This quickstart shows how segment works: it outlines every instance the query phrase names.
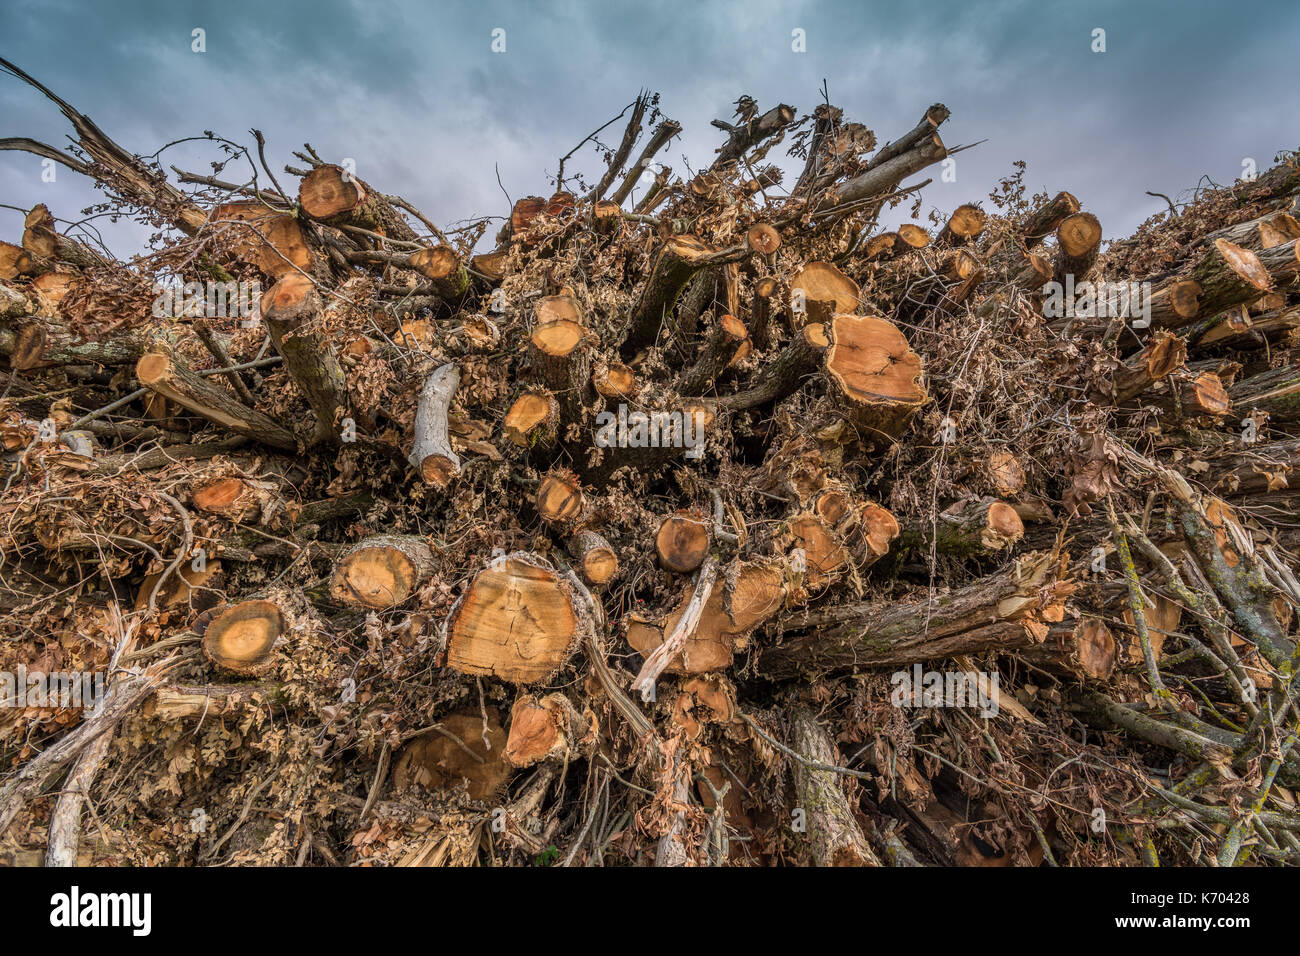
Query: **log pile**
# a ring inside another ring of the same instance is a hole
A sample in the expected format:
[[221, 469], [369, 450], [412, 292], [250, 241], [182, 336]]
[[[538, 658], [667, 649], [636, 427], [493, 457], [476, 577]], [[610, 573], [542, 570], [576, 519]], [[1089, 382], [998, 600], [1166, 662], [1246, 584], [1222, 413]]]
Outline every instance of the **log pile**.
[[[105, 678], [96, 706], [71, 706], [53, 693], [0, 710], [0, 847], [10, 859], [202, 865], [1249, 865], [1300, 862], [1296, 615], [1300, 469], [1300, 173], [1293, 155], [1255, 180], [1212, 191], [1109, 244], [1083, 196], [1027, 193], [1022, 169], [957, 208], [921, 218], [922, 174], [958, 151], [940, 135], [950, 111], [935, 104], [912, 130], [888, 142], [827, 104], [810, 113], [742, 98], [712, 164], [687, 178], [650, 164], [682, 129], [642, 96], [596, 184], [565, 173], [502, 217], [442, 228], [415, 206], [308, 146], [282, 171], [266, 165], [264, 139], [201, 174], [144, 161], [15, 65], [1, 65], [48, 96], [73, 125], [75, 151], [6, 139], [96, 180], [109, 211], [156, 227], [151, 251], [123, 263], [42, 205], [0, 243], [0, 428], [5, 452], [0, 559], [0, 673], [92, 672]], [[886, 231], [881, 218], [906, 203], [913, 221]], [[789, 177], [767, 159], [779, 147], [802, 171]], [[226, 308], [234, 290], [260, 290], [249, 309]]]

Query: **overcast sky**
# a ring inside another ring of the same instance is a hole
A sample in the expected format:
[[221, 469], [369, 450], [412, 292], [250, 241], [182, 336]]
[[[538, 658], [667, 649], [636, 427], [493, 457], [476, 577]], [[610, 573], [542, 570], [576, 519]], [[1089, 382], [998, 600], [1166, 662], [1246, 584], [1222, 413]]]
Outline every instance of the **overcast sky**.
[[[1000, 2], [802, 2], [795, 0], [571, 2], [328, 2], [158, 0], [132, 3], [0, 0], [0, 54], [33, 73], [131, 151], [148, 154], [172, 140], [209, 130], [246, 144], [250, 127], [264, 130], [276, 174], [298, 148], [307, 140], [328, 160], [355, 159], [360, 178], [414, 202], [440, 224], [509, 210], [495, 171], [510, 198], [548, 192], [560, 156], [647, 88], [662, 93], [661, 109], [686, 129], [660, 157], [677, 172], [707, 165], [723, 136], [708, 121], [730, 117], [736, 96], [747, 92], [764, 109], [783, 101], [806, 113], [818, 104], [824, 78], [832, 101], [886, 142], [912, 127], [933, 101], [953, 110], [942, 135], [949, 146], [988, 140], [958, 157], [955, 183], [936, 182], [924, 192], [926, 209], [982, 199], [1016, 159], [1026, 160], [1030, 189], [1070, 190], [1101, 219], [1108, 239], [1120, 237], [1165, 205], [1146, 189], [1178, 196], [1206, 175], [1223, 184], [1239, 176], [1246, 156], [1265, 170], [1278, 150], [1300, 146], [1300, 98], [1295, 95], [1300, 2], [1263, 0], [1252, 3], [1004, 0]], [[59, 167], [55, 183], [42, 182], [39, 157], [0, 151], [0, 202], [26, 208], [44, 200], [60, 218], [73, 219], [96, 195], [79, 175]], [[55, 106], [12, 77], [0, 76], [0, 136], [28, 136], [62, 147], [70, 130]], [[218, 155], [209, 143], [169, 150], [164, 160], [200, 172]], [[140, 231], [104, 227], [115, 253], [134, 253]], [[21, 214], [0, 208], [0, 237], [17, 241]], [[598, 176], [603, 166], [590, 145], [568, 165]], [[206, 30], [206, 53], [192, 52], [194, 29]], [[505, 53], [491, 52], [495, 28], [505, 30]], [[1105, 53], [1091, 51], [1096, 28], [1105, 29]], [[806, 53], [791, 50], [795, 29], [805, 31]], [[604, 138], [617, 143], [619, 123]]]

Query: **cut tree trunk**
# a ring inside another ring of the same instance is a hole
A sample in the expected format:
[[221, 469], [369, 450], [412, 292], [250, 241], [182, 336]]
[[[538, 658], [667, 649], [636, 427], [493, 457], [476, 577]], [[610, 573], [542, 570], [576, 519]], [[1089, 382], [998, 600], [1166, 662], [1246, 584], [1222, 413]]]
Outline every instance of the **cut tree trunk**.
[[804, 811], [805, 838], [813, 865], [825, 867], [874, 866], [882, 865], [862, 831], [843, 788], [841, 777], [832, 770], [817, 767], [839, 767], [842, 762], [831, 739], [810, 710], [801, 706], [793, 714], [791, 720], [791, 744], [794, 750], [816, 766], [810, 766], [800, 760], [794, 761], [793, 768], [798, 806], [794, 809]]
[[1081, 206], [1078, 200], [1068, 192], [1062, 191], [1028, 216], [1023, 227], [1023, 232], [1026, 248], [1031, 250], [1046, 237], [1054, 232], [1066, 218], [1080, 211]]
[[297, 450], [298, 444], [293, 434], [265, 415], [242, 404], [227, 392], [192, 371], [167, 344], [155, 341], [136, 364], [136, 376], [141, 384], [163, 398], [173, 401], [194, 413], [238, 434], [262, 443], [286, 450]]
[[78, 335], [51, 319], [33, 317], [18, 324], [11, 349], [10, 364], [13, 369], [29, 370], [52, 365], [70, 365], [89, 364], [115, 366], [135, 364], [146, 351], [146, 342], [138, 333], [126, 332], [103, 336]]
[[701, 565], [708, 554], [711, 543], [712, 522], [697, 512], [682, 511], [664, 518], [656, 535], [656, 549], [661, 567], [677, 573], [692, 573]]
[[828, 325], [837, 314], [854, 314], [859, 310], [860, 292], [857, 284], [831, 263], [813, 261], [803, 265], [791, 283], [791, 306], [794, 330], [812, 323]]
[[498, 796], [510, 777], [512, 767], [503, 759], [507, 736], [496, 707], [487, 707], [482, 715], [477, 708], [455, 712], [441, 717], [435, 728], [408, 741], [397, 754], [391, 776], [392, 787], [398, 791], [415, 786], [431, 791], [454, 791], [463, 789], [470, 800], [487, 801]]
[[470, 288], [469, 273], [461, 263], [454, 249], [444, 244], [435, 247], [414, 252], [409, 258], [410, 266], [430, 282], [436, 295], [448, 304], [454, 305], [464, 298]]
[[950, 216], [944, 228], [940, 233], [937, 242], [948, 245], [958, 245], [976, 238], [984, 231], [987, 221], [987, 216], [977, 205], [965, 204], [956, 208]]
[[1268, 272], [1255, 254], [1224, 239], [1218, 239], [1191, 270], [1189, 277], [1200, 286], [1198, 317], [1210, 316], [1232, 307], [1258, 299], [1273, 286]]
[[509, 441], [521, 448], [548, 448], [554, 445], [558, 434], [560, 418], [559, 404], [549, 392], [539, 389], [532, 389], [521, 394], [508, 411], [503, 424], [503, 433]]
[[455, 363], [447, 363], [429, 374], [421, 391], [414, 424], [414, 439], [408, 460], [417, 469], [425, 483], [439, 489], [445, 488], [460, 473], [460, 459], [452, 449], [448, 432], [448, 412], [460, 379], [460, 370]]
[[262, 316], [277, 350], [284, 359], [286, 368], [311, 408], [316, 420], [310, 443], [339, 443], [341, 434], [340, 421], [350, 406], [345, 375], [331, 339], [321, 325], [322, 303], [311, 279], [295, 271], [279, 280], [261, 300]]
[[1167, 391], [1144, 397], [1142, 402], [1161, 409], [1169, 419], [1178, 420], [1205, 416], [1216, 417], [1228, 414], [1232, 406], [1230, 395], [1218, 375], [1212, 372], [1204, 372], [1195, 375], [1179, 371], [1166, 379]]
[[324, 270], [308, 243], [299, 220], [290, 214], [279, 213], [259, 202], [239, 202], [218, 206], [212, 213], [211, 226], [220, 234], [237, 261], [250, 263], [274, 281], [292, 273], [306, 274], [319, 278]]
[[905, 530], [899, 539], [899, 547], [928, 552], [931, 546], [939, 553], [960, 559], [993, 555], [1015, 545], [1024, 535], [1024, 525], [1014, 506], [994, 498], [972, 498], [960, 501], [939, 513], [933, 522], [923, 520]]
[[626, 321], [626, 333], [621, 348], [624, 358], [629, 359], [639, 351], [655, 344], [662, 326], [669, 320], [677, 300], [697, 271], [712, 264], [712, 249], [694, 236], [678, 236], [669, 239], [656, 255], [650, 273]]
[[434, 568], [434, 556], [426, 541], [418, 536], [379, 535], [367, 538], [348, 549], [337, 561], [330, 585], [330, 598], [343, 604], [371, 609], [385, 609], [405, 602], [428, 578]]
[[514, 768], [529, 767], [546, 760], [554, 759], [563, 762], [578, 756], [585, 743], [592, 740], [592, 736], [575, 707], [563, 694], [554, 693], [538, 698], [529, 694], [521, 695], [512, 707], [507, 739], [503, 752], [504, 760]]
[[1023, 648], [1016, 652], [1018, 657], [1026, 662], [1055, 674], [1078, 679], [1103, 681], [1110, 677], [1118, 660], [1117, 644], [1111, 631], [1099, 618], [1087, 618], [1076, 623], [1053, 626], [1042, 644]]
[[562, 525], [572, 525], [584, 516], [586, 509], [586, 502], [581, 483], [576, 476], [569, 472], [556, 470], [543, 477], [538, 486], [535, 498], [535, 507], [540, 517], [549, 524]]
[[34, 207], [25, 217], [22, 247], [38, 259], [52, 260], [69, 264], [77, 269], [92, 269], [105, 266], [105, 260], [81, 243], [59, 233], [52, 215], [45, 204], [41, 203]]
[[191, 492], [191, 503], [199, 511], [220, 516], [236, 523], [252, 522], [265, 523], [264, 518], [282, 512], [285, 506], [278, 482], [230, 476], [197, 484]]
[[1102, 227], [1096, 217], [1089, 213], [1076, 213], [1065, 218], [1057, 228], [1057, 251], [1054, 266], [1054, 280], [1063, 285], [1071, 275], [1076, 285], [1086, 280], [1099, 254], [1102, 237]]
[[677, 392], [684, 396], [697, 396], [705, 392], [715, 380], [741, 353], [748, 340], [748, 333], [743, 323], [730, 314], [723, 314], [701, 348], [697, 362], [681, 376], [677, 384]]
[[586, 583], [597, 588], [605, 587], [618, 573], [620, 564], [617, 554], [606, 539], [595, 531], [583, 530], [576, 533], [569, 539], [568, 549]]
[[928, 396], [921, 382], [922, 360], [910, 347], [902, 332], [887, 320], [874, 316], [836, 315], [828, 329], [831, 344], [826, 353], [825, 367], [832, 394], [845, 417], [869, 438], [881, 437], [892, 441], [900, 437], [916, 412], [927, 402]]
[[522, 551], [498, 559], [478, 574], [448, 615], [448, 641], [446, 666], [468, 675], [490, 675], [519, 686], [548, 680], [572, 656], [586, 629], [592, 626], [569, 584], [544, 561]]
[[1202, 288], [1195, 279], [1174, 277], [1157, 284], [1149, 296], [1150, 327], [1154, 330], [1182, 328], [1192, 323], [1202, 312], [1201, 304]]
[[278, 606], [266, 600], [249, 600], [236, 605], [215, 617], [209, 622], [203, 635], [203, 651], [206, 658], [216, 666], [229, 672], [246, 676], [255, 676], [267, 672], [273, 665], [272, 651], [285, 629], [285, 621]]
[[1186, 340], [1162, 331], [1157, 331], [1144, 349], [1128, 359], [1111, 376], [1111, 399], [1113, 403], [1120, 404], [1131, 400], [1184, 365], [1187, 354]]
[[[665, 669], [668, 673], [697, 674], [723, 670], [731, 666], [735, 650], [744, 647], [754, 629], [777, 613], [785, 602], [785, 563], [775, 559], [759, 559], [751, 561], [736, 561], [726, 568], [708, 594], [695, 626], [687, 633], [679, 651], [671, 657]], [[675, 609], [661, 616], [632, 613], [628, 615], [626, 637], [632, 648], [648, 658], [675, 633], [689, 609], [697, 588], [689, 585]]]
[[902, 665], [995, 649], [1012, 650], [1041, 643], [1049, 630], [1045, 621], [1058, 620], [1063, 608], [1052, 585], [1057, 583], [1052, 557], [1032, 553], [1016, 561], [1012, 568], [979, 580], [973, 585], [931, 598], [875, 604], [847, 605], [794, 615], [777, 622], [779, 632], [796, 635], [761, 654], [758, 672], [779, 680]]
[[578, 421], [592, 400], [591, 357], [580, 306], [572, 296], [560, 295], [543, 298], [536, 308], [536, 323], [530, 336], [530, 354], [536, 376], [558, 401], [564, 421]]
[[414, 241], [417, 237], [400, 213], [384, 198], [347, 170], [335, 164], [320, 164], [301, 180], [298, 195], [299, 204], [305, 214], [312, 219], [334, 226], [346, 225], [363, 228], [401, 241]]
[[1228, 391], [1233, 408], [1238, 412], [1244, 414], [1256, 409], [1267, 413], [1271, 423], [1288, 423], [1300, 420], [1300, 366], [1289, 364], [1243, 380], [1232, 386]]

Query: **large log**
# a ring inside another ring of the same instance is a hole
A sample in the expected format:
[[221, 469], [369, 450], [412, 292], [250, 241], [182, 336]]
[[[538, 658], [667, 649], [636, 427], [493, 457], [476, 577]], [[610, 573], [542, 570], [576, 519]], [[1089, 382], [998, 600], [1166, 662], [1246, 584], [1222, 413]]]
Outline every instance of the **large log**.
[[813, 866], [878, 866], [882, 865], [863, 833], [843, 788], [840, 777], [833, 770], [821, 768], [841, 766], [841, 761], [829, 736], [806, 707], [798, 707], [791, 718], [791, 740], [794, 750], [814, 765], [795, 760], [793, 768], [799, 810], [803, 811], [807, 845]]
[[332, 164], [321, 164], [312, 169], [300, 182], [298, 197], [300, 207], [308, 217], [327, 224], [356, 226], [400, 240], [409, 241], [416, 239], [416, 235], [401, 215], [387, 199], [343, 167]]
[[678, 298], [696, 273], [712, 263], [712, 249], [694, 236], [677, 236], [668, 240], [654, 257], [650, 272], [635, 303], [625, 321], [625, 334], [621, 349], [626, 359], [640, 350], [654, 345], [661, 329], [671, 314]]
[[841, 411], [868, 439], [896, 440], [902, 435], [914, 415], [929, 399], [922, 383], [922, 362], [897, 327], [885, 319], [873, 316], [836, 315], [827, 329], [830, 345], [825, 356], [825, 368], [831, 392]]
[[493, 676], [513, 684], [526, 685], [547, 681], [571, 657], [591, 623], [567, 582], [546, 562], [522, 551], [501, 558], [477, 574], [448, 616], [447, 667], [467, 674]]
[[536, 322], [529, 338], [529, 354], [538, 379], [559, 403], [562, 419], [566, 421], [578, 421], [592, 399], [591, 366], [591, 347], [579, 303], [571, 294], [545, 297], [536, 307]]
[[1284, 366], [1241, 380], [1228, 389], [1233, 409], [1244, 414], [1256, 409], [1268, 413], [1270, 422], [1287, 423], [1300, 420], [1300, 367], [1293, 362]]
[[1052, 557], [1035, 552], [1017, 560], [1009, 570], [991, 575], [963, 588], [931, 598], [870, 604], [850, 604], [788, 616], [775, 623], [776, 632], [792, 636], [760, 654], [759, 671], [775, 680], [783, 680], [909, 664], [989, 650], [1012, 650], [1040, 643], [1047, 636], [1049, 621], [1059, 620], [1064, 596]]
[[272, 651], [285, 629], [283, 614], [275, 603], [263, 600], [250, 600], [238, 604], [215, 617], [207, 625], [203, 637], [203, 651], [208, 660], [223, 670], [245, 676], [253, 676], [267, 673], [273, 665]]

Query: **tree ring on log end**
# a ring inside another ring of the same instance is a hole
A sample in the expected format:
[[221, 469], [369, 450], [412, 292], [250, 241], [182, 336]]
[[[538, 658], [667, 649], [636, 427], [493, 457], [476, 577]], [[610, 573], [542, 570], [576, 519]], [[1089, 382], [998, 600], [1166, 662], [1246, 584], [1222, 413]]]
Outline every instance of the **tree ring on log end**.
[[826, 354], [826, 370], [842, 405], [858, 425], [895, 439], [899, 436], [912, 416], [929, 398], [921, 382], [922, 360], [910, 347], [904, 334], [889, 321], [879, 317], [838, 314], [832, 321], [831, 344]]
[[283, 615], [276, 604], [264, 600], [253, 600], [240, 603], [220, 614], [209, 623], [203, 636], [203, 650], [208, 659], [217, 666], [234, 673], [250, 675], [260, 673], [269, 667], [271, 651], [284, 629]]
[[463, 673], [494, 676], [514, 684], [530, 684], [550, 678], [569, 657], [585, 622], [580, 618], [571, 594], [554, 570], [543, 562], [524, 553], [516, 553], [499, 560], [477, 574], [466, 593], [451, 613], [446, 666]]

